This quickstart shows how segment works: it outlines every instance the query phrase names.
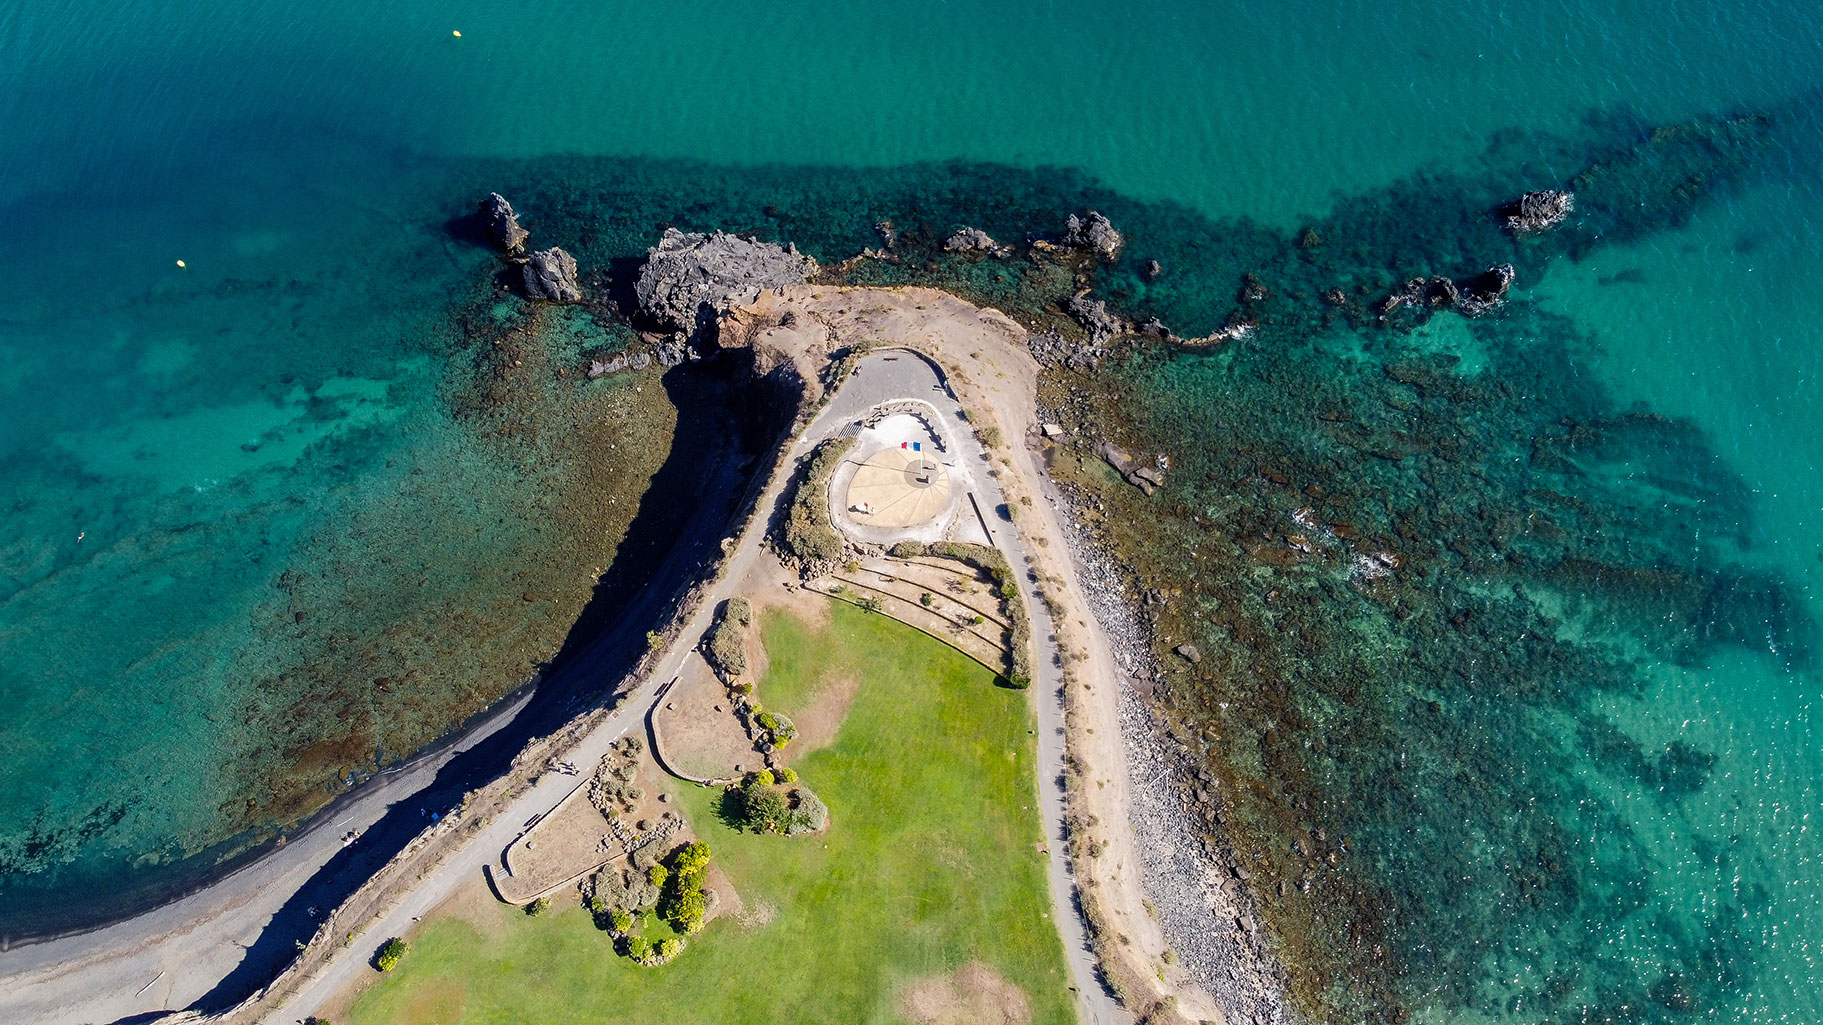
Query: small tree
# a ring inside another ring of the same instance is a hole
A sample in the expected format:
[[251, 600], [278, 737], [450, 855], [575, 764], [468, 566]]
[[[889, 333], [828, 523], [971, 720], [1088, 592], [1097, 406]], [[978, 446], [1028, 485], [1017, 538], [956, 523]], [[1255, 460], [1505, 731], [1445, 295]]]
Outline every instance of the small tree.
[[768, 785], [760, 784], [757, 779], [743, 784], [739, 792], [742, 825], [756, 833], [774, 832], [783, 828], [789, 808], [786, 796]]
[[377, 969], [383, 972], [388, 972], [392, 970], [399, 964], [407, 950], [407, 943], [399, 938], [395, 937], [386, 941], [377, 951], [374, 964]]
[[662, 863], [649, 867], [646, 877], [653, 886], [663, 888], [669, 874], [667, 868]]
[[550, 900], [546, 897], [540, 897], [526, 905], [525, 910], [528, 915], [535, 917], [544, 914], [550, 907]]
[[633, 923], [630, 913], [621, 909], [614, 909], [608, 917], [611, 931], [618, 934], [625, 934], [631, 931]]
[[675, 937], [668, 937], [659, 940], [655, 946], [655, 953], [660, 960], [668, 961], [682, 951], [682, 939]]

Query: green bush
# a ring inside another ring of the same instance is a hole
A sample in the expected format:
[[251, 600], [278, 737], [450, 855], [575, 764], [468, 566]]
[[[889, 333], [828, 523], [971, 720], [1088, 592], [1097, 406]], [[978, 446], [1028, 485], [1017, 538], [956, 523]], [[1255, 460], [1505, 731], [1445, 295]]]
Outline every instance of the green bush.
[[925, 592], [921, 594], [920, 601], [923, 606], [927, 608], [931, 607], [934, 603], [933, 595], [929, 592]]
[[682, 939], [675, 937], [668, 937], [659, 940], [655, 946], [655, 953], [660, 960], [669, 960], [681, 952], [683, 944]]
[[803, 563], [830, 562], [839, 557], [844, 549], [843, 541], [830, 522], [827, 510], [827, 485], [841, 459], [854, 444], [855, 438], [838, 438], [825, 441], [812, 453], [795, 487], [780, 542], [784, 554]]
[[828, 823], [828, 809], [820, 799], [807, 788], [799, 788], [790, 792], [791, 809], [788, 813], [784, 830], [787, 835], [798, 835], [821, 831]]
[[751, 607], [744, 599], [732, 598], [723, 607], [720, 617], [708, 633], [705, 653], [709, 660], [719, 671], [728, 676], [739, 676], [745, 674], [748, 668], [744, 652], [745, 627], [751, 622]]
[[643, 936], [635, 935], [627, 938], [627, 955], [638, 961], [644, 961], [652, 955], [652, 942]]
[[539, 916], [546, 912], [550, 907], [550, 902], [548, 898], [544, 897], [540, 897], [525, 906], [526, 913], [531, 916]]
[[734, 804], [738, 825], [755, 833], [783, 831], [790, 808], [786, 796], [769, 784], [761, 784], [756, 777], [744, 783], [734, 792]]
[[743, 597], [736, 596], [728, 599], [724, 614], [726, 619], [732, 620], [743, 627], [751, 626], [752, 620], [752, 608], [750, 602]]
[[755, 774], [755, 781], [762, 785], [769, 786], [774, 784], [775, 780], [775, 774], [769, 770], [761, 770]]
[[611, 931], [620, 934], [625, 934], [631, 931], [633, 923], [630, 913], [621, 909], [615, 909], [607, 916]]
[[780, 767], [774, 771], [775, 781], [780, 784], [791, 784], [797, 782], [799, 778], [798, 773], [793, 769], [789, 767]]
[[670, 873], [664, 864], [650, 866], [647, 872], [647, 879], [654, 886], [662, 889]]
[[388, 972], [394, 969], [400, 963], [408, 948], [406, 942], [399, 938], [395, 937], [388, 940], [378, 949], [374, 961], [374, 965], [379, 971]]

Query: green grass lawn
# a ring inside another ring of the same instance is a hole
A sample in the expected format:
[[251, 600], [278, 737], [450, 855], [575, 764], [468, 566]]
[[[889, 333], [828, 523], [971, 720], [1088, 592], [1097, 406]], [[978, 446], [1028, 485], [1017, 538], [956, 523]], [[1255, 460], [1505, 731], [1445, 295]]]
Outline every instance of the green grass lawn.
[[787, 838], [734, 833], [714, 814], [719, 792], [683, 787], [677, 799], [747, 904], [777, 909], [769, 923], [750, 928], [725, 915], [708, 924], [673, 964], [647, 969], [616, 956], [608, 938], [571, 899], [539, 918], [502, 906], [486, 934], [467, 922], [442, 917], [426, 923], [400, 967], [361, 996], [349, 1016], [356, 1025], [452, 1025], [456, 1023], [620, 1023], [800, 1025], [899, 1021], [898, 997], [904, 983], [982, 960], [1027, 993], [1034, 1022], [1061, 1025], [1073, 1020], [1060, 944], [1050, 919], [1034, 794], [1032, 725], [1025, 694], [994, 687], [992, 674], [961, 654], [903, 625], [834, 601], [830, 626], [819, 630], [783, 613], [768, 613], [760, 622], [771, 666], [757, 693], [764, 705], [793, 715], [811, 706], [825, 687], [845, 678], [862, 681], [834, 743], [791, 762], [831, 809], [831, 826], [824, 835]]

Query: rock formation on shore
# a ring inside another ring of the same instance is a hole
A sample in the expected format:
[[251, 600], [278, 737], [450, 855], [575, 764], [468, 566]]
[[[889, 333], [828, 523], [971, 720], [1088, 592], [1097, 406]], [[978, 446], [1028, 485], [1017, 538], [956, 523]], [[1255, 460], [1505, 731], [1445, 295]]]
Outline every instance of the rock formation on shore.
[[527, 295], [531, 298], [560, 303], [574, 303], [582, 300], [582, 292], [577, 280], [577, 266], [573, 257], [561, 248], [554, 247], [532, 253], [524, 267], [524, 279]]
[[712, 234], [686, 233], [668, 227], [656, 246], [652, 247], [634, 285], [640, 313], [652, 321], [695, 338], [726, 311], [755, 302], [762, 291], [803, 283], [819, 270], [815, 260], [788, 246], [750, 240], [718, 231]]
[[1574, 194], [1568, 191], [1544, 190], [1526, 192], [1520, 199], [1506, 208], [1506, 226], [1516, 235], [1538, 234], [1552, 229], [1563, 223], [1574, 209]]
[[1109, 310], [1105, 301], [1091, 298], [1084, 292], [1069, 297], [1062, 305], [1063, 311], [1090, 333], [1092, 345], [1099, 347], [1116, 336], [1128, 330], [1126, 322], [1117, 314]]
[[514, 209], [504, 197], [497, 193], [491, 193], [480, 203], [479, 214], [488, 226], [490, 236], [497, 247], [510, 256], [521, 256], [524, 251], [524, 245], [530, 234], [519, 225]]
[[1073, 214], [1068, 217], [1067, 229], [1062, 241], [1064, 245], [1092, 249], [1103, 261], [1113, 262], [1125, 240], [1114, 227], [1106, 216], [1096, 211], [1089, 211], [1085, 219]]

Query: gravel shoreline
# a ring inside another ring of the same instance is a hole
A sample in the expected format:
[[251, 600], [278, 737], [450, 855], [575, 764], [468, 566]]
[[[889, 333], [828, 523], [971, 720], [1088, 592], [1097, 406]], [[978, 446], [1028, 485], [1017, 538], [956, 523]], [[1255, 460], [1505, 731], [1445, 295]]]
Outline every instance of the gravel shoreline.
[[1244, 875], [1227, 852], [1215, 819], [1220, 802], [1213, 777], [1170, 732], [1135, 688], [1159, 677], [1151, 634], [1129, 602], [1128, 590], [1107, 550], [1084, 529], [1076, 514], [1077, 503], [1090, 500], [1053, 481], [1052, 494], [1063, 499], [1055, 504], [1089, 609], [1108, 638], [1114, 659], [1129, 683], [1118, 691], [1119, 722], [1130, 776], [1129, 818], [1141, 864], [1141, 881], [1161, 928], [1187, 973], [1216, 1001], [1230, 1025], [1290, 1025], [1293, 1020], [1284, 1003], [1283, 970], [1264, 944]]

